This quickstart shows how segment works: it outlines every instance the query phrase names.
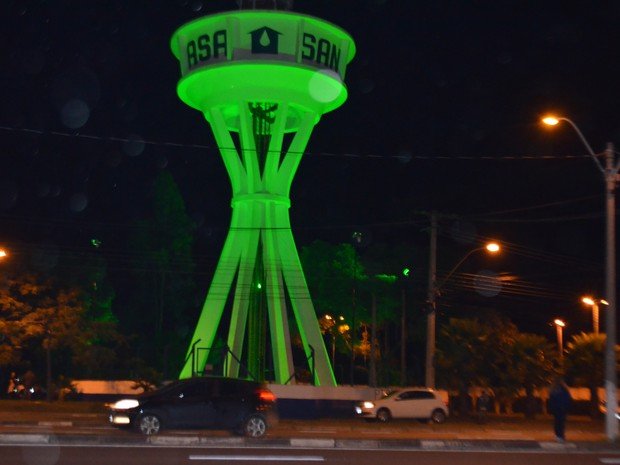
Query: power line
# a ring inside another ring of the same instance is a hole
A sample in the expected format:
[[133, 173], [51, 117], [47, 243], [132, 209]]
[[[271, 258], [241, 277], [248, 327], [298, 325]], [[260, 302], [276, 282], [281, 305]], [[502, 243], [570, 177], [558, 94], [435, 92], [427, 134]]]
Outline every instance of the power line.
[[503, 280], [501, 274], [497, 276], [480, 275], [475, 273], [462, 273], [450, 279], [452, 282], [450, 287], [461, 289], [475, 290], [482, 293], [487, 292], [492, 293], [496, 292], [511, 295], [557, 299], [565, 299], [568, 294], [563, 292], [526, 281], [518, 279]]
[[[593, 261], [569, 255], [555, 253], [519, 244], [502, 239], [500, 242], [503, 254], [520, 256], [528, 259], [550, 263], [560, 266], [569, 266], [584, 269], [592, 269], [593, 267], [600, 266], [598, 262]], [[440, 229], [439, 235], [443, 237], [448, 237], [465, 240], [474, 240], [476, 244], [485, 243], [498, 240], [498, 237], [477, 235], [473, 236], [453, 231], [449, 233]]]
[[[515, 155], [493, 156], [442, 155], [398, 154], [360, 154], [348, 153], [314, 152], [308, 151], [304, 152], [287, 152], [290, 153], [305, 154], [309, 156], [317, 156], [343, 158], [378, 159], [392, 159], [401, 161], [418, 160], [458, 160], [481, 161], [530, 160], [563, 160], [590, 159], [591, 155], [587, 154], [581, 155]], [[0, 130], [38, 135], [49, 135], [59, 137], [93, 140], [107, 142], [134, 143], [138, 141], [147, 145], [217, 151], [222, 150], [242, 150], [235, 147], [221, 147], [210, 145], [181, 143], [177, 142], [153, 140], [111, 136], [101, 136], [86, 134], [72, 133], [50, 130], [40, 130], [28, 128], [21, 128], [6, 126], [0, 126]]]
[[579, 221], [591, 219], [603, 218], [605, 214], [602, 212], [595, 212], [591, 213], [587, 213], [575, 215], [568, 215], [553, 217], [525, 219], [524, 218], [518, 219], [489, 219], [480, 218], [475, 221], [487, 223], [496, 223], [494, 224], [503, 223], [545, 223], [566, 222]]
[[595, 199], [600, 199], [602, 195], [592, 195], [590, 196], [582, 197], [570, 199], [563, 200], [541, 204], [524, 207], [501, 210], [484, 213], [476, 214], [468, 217], [474, 219], [481, 217], [499, 215], [510, 213], [524, 212], [548, 208], [548, 207], [561, 206], [585, 201]]

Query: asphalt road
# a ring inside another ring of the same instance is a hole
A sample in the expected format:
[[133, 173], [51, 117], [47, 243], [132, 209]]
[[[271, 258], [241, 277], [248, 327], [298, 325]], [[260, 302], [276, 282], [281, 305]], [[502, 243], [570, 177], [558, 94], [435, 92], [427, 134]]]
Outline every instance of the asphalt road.
[[414, 421], [396, 421], [385, 424], [354, 419], [282, 420], [270, 429], [266, 437], [259, 440], [239, 437], [228, 431], [216, 430], [166, 430], [154, 437], [146, 437], [133, 430], [119, 430], [109, 425], [106, 412], [101, 405], [25, 403], [0, 403], [0, 465], [122, 464], [178, 464], [208, 462], [235, 463], [265, 463], [329, 462], [341, 464], [381, 464], [389, 460], [389, 465], [437, 463], [456, 464], [494, 464], [509, 465], [513, 463], [532, 465], [539, 463], [597, 463], [620, 464], [620, 445], [609, 443], [605, 438], [603, 422], [585, 417], [569, 417], [566, 445], [555, 443], [550, 417], [541, 416], [530, 421], [520, 416], [490, 416], [487, 423], [481, 425], [469, 418], [452, 418], [440, 425]]
[[280, 449], [276, 448], [264, 449], [219, 449], [196, 447], [179, 447], [81, 446], [53, 446], [0, 446], [0, 463], [9, 465], [108, 465], [112, 464], [135, 465], [168, 465], [227, 464], [262, 465], [266, 463], [301, 464], [309, 463], [371, 465], [386, 463], [393, 465], [473, 465], [525, 465], [585, 465], [620, 464], [620, 453], [566, 452], [506, 452], [456, 451], [432, 452], [392, 450], [364, 450]]
[[[545, 418], [529, 421], [520, 417], [506, 418], [492, 418], [487, 424], [479, 424], [474, 421], [464, 421], [450, 418], [445, 424], [432, 424], [414, 421], [396, 421], [386, 424], [355, 419], [290, 420], [281, 420], [268, 431], [268, 438], [288, 438], [293, 437], [314, 438], [367, 439], [432, 439], [455, 440], [463, 439], [482, 440], [505, 440], [554, 441], [551, 418]], [[117, 429], [109, 424], [105, 414], [42, 414], [25, 412], [8, 414], [0, 412], [0, 433], [26, 433], [81, 434], [94, 436], [125, 437], [140, 436], [134, 431]], [[605, 442], [604, 426], [601, 421], [593, 421], [585, 417], [569, 419], [567, 427], [567, 438], [571, 441]], [[172, 435], [187, 435], [205, 437], [227, 437], [234, 436], [231, 432], [219, 430], [166, 430], [161, 434]]]

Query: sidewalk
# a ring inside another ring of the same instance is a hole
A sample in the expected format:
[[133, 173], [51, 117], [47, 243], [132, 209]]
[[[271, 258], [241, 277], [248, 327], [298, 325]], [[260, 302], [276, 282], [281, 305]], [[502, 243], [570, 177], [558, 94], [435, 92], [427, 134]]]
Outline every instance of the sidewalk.
[[365, 449], [375, 448], [431, 450], [519, 450], [582, 451], [586, 450], [620, 452], [620, 447], [606, 440], [603, 421], [582, 417], [569, 417], [567, 424], [567, 443], [559, 444], [554, 441], [551, 417], [541, 416], [534, 420], [527, 420], [520, 416], [491, 416], [486, 424], [478, 424], [471, 419], [450, 418], [445, 424], [431, 424], [414, 421], [395, 421], [384, 424], [357, 419], [281, 420], [269, 430], [267, 437], [259, 440], [252, 440], [235, 436], [226, 431], [200, 430], [165, 431], [158, 436], [145, 437], [130, 430], [120, 430], [108, 424], [106, 411], [102, 404], [74, 403], [53, 403], [18, 401], [0, 401], [0, 444], [78, 444], [181, 445], [211, 447], [260, 447], [348, 448]]

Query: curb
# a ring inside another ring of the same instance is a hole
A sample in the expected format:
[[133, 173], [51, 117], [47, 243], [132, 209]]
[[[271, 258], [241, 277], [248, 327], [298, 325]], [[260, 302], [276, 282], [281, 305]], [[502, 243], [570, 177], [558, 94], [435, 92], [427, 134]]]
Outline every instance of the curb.
[[396, 439], [366, 440], [346, 439], [300, 438], [281, 439], [273, 438], [256, 439], [239, 437], [227, 438], [192, 436], [173, 436], [161, 435], [150, 437], [135, 436], [129, 437], [77, 435], [65, 434], [0, 433], [0, 445], [67, 445], [103, 445], [146, 447], [164, 447], [243, 448], [264, 448], [287, 447], [294, 449], [340, 449], [369, 450], [378, 449], [430, 451], [519, 451], [557, 453], [597, 452], [620, 453], [620, 445], [596, 442], [576, 442], [558, 443], [545, 441], [523, 440], [402, 440]]

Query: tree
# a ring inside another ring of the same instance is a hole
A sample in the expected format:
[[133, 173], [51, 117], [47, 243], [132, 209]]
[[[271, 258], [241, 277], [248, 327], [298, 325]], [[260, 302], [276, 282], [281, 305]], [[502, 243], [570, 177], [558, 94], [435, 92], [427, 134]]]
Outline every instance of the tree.
[[30, 323], [41, 329], [42, 346], [45, 350], [46, 362], [46, 375], [47, 401], [51, 400], [52, 392], [52, 351], [64, 347], [73, 347], [78, 351], [85, 343], [82, 332], [83, 328], [82, 318], [84, 309], [79, 299], [79, 289], [60, 289], [56, 291], [47, 282], [45, 286], [46, 295], [40, 299], [35, 310], [30, 313], [31, 319]]
[[317, 316], [328, 314], [334, 316], [343, 316], [348, 324], [352, 325], [354, 305], [357, 323], [362, 320], [368, 318], [368, 311], [365, 305], [356, 298], [359, 291], [368, 279], [354, 247], [349, 244], [331, 244], [321, 241], [315, 241], [311, 245], [301, 248], [300, 258]]
[[[386, 253], [376, 254], [376, 258], [383, 257], [384, 263], [373, 260], [365, 260], [363, 264], [356, 248], [349, 244], [330, 244], [320, 241], [316, 241], [310, 245], [302, 248], [300, 256], [317, 316], [320, 320], [327, 315], [334, 318], [332, 325], [338, 322], [338, 332], [333, 327], [328, 331], [323, 327], [324, 334], [329, 332], [333, 351], [337, 348], [340, 353], [354, 354], [364, 359], [364, 363], [372, 365], [380, 358], [382, 362], [379, 366], [379, 375], [386, 379], [390, 377], [389, 365], [386, 361], [388, 356], [398, 352], [399, 346], [388, 343], [388, 325], [395, 321], [397, 313], [400, 318], [400, 289], [396, 274], [390, 274], [394, 268], [389, 260], [385, 261]], [[369, 275], [367, 266], [384, 272]], [[374, 352], [371, 348], [370, 336], [373, 331], [375, 339]], [[373, 317], [371, 310], [374, 300], [376, 313]], [[342, 332], [343, 327], [348, 327], [350, 331]], [[378, 344], [382, 337], [384, 344]]]
[[372, 242], [364, 247], [361, 256], [364, 266], [375, 287], [379, 323], [378, 333], [382, 349], [382, 357], [378, 374], [380, 380], [387, 384], [407, 384], [409, 379], [421, 379], [423, 375], [422, 359], [424, 358], [426, 331], [426, 313], [418, 310], [425, 308], [428, 274], [428, 251], [426, 247], [412, 247], [411, 243], [390, 243]]
[[451, 318], [448, 323], [441, 326], [438, 337], [437, 352], [437, 372], [440, 383], [449, 388], [458, 391], [460, 400], [459, 411], [464, 416], [468, 411], [468, 392], [470, 387], [475, 384], [484, 385], [486, 381], [483, 370], [488, 361], [489, 350], [488, 343], [491, 333], [486, 325], [474, 319], [461, 319]]
[[5, 271], [5, 278], [0, 285], [0, 366], [15, 366], [21, 359], [22, 351], [27, 340], [36, 334], [36, 328], [29, 324], [29, 315], [32, 309], [26, 298], [37, 290], [35, 278], [31, 275], [25, 277], [24, 281], [20, 282]]
[[509, 369], [517, 383], [525, 389], [526, 397], [526, 404], [525, 413], [527, 417], [533, 418], [535, 414], [534, 390], [541, 387], [549, 385], [555, 372], [553, 363], [555, 350], [552, 344], [544, 337], [538, 335], [526, 333], [518, 333], [505, 353], [507, 354], [512, 363], [508, 365]]
[[498, 408], [503, 408], [506, 412], [511, 413], [513, 404], [523, 386], [516, 365], [517, 361], [513, 358], [515, 354], [515, 344], [520, 335], [516, 326], [507, 320], [496, 315], [492, 315], [485, 321], [490, 333], [487, 343], [487, 356], [482, 367], [482, 378], [485, 384], [493, 389]]
[[107, 264], [99, 247], [101, 246], [97, 240], [92, 240], [91, 244], [92, 248], [85, 253], [81, 252], [73, 253], [63, 258], [58, 267], [66, 272], [60, 274], [57, 278], [63, 285], [80, 289], [81, 293], [81, 299], [84, 305], [86, 317], [92, 321], [105, 322], [117, 322], [118, 318], [113, 311], [113, 304], [116, 296], [108, 277]]
[[593, 416], [598, 414], [598, 406], [599, 402], [598, 387], [603, 385], [604, 381], [604, 367], [606, 336], [604, 334], [586, 333], [582, 332], [571, 337], [566, 347], [565, 365], [567, 374], [573, 381], [576, 385], [587, 387], [590, 391], [590, 411]]
[[85, 343], [71, 353], [72, 372], [84, 377], [97, 379], [106, 378], [112, 379], [124, 376], [130, 372], [129, 360], [131, 355], [130, 341], [119, 332], [117, 323], [108, 321], [95, 321], [86, 319], [82, 336]]
[[0, 291], [0, 302], [2, 313], [0, 320], [0, 333], [4, 336], [0, 351], [1, 364], [8, 365], [19, 363], [27, 347], [41, 347], [45, 350], [46, 380], [48, 399], [52, 392], [52, 352], [62, 347], [72, 347], [76, 349], [84, 344], [82, 319], [84, 308], [79, 298], [80, 294], [79, 289], [58, 287], [53, 279], [33, 274], [25, 274], [17, 276], [8, 276]]
[[[0, 283], [0, 367], [6, 367], [16, 371], [29, 369], [45, 375], [49, 395], [53, 395], [53, 378], [63, 379], [62, 383], [70, 383], [70, 379], [77, 376], [100, 377], [115, 377], [123, 366], [122, 360], [128, 359], [126, 339], [118, 332], [116, 320], [111, 309], [114, 293], [106, 279], [105, 262], [98, 254], [84, 249], [58, 255], [53, 247], [30, 247], [20, 252], [19, 259], [3, 268], [3, 279]], [[40, 262], [53, 263], [53, 267], [40, 267]], [[53, 370], [61, 375], [52, 377]]]
[[475, 385], [491, 387], [497, 399], [503, 404], [507, 411], [511, 411], [513, 402], [522, 388], [526, 391], [526, 415], [534, 415], [534, 390], [548, 384], [554, 373], [553, 365], [554, 351], [553, 346], [544, 337], [527, 333], [520, 333], [515, 325], [503, 318], [492, 315], [484, 321], [477, 319], [451, 319], [447, 325], [442, 326], [438, 339], [437, 364], [440, 381], [447, 387], [458, 390], [461, 401], [460, 412], [465, 413], [468, 407], [466, 402], [469, 387]]
[[[370, 335], [367, 324], [361, 341], [366, 343], [369, 357], [369, 383], [374, 386], [379, 379], [384, 384], [392, 378], [391, 361], [397, 360], [397, 354], [400, 354], [400, 344], [388, 344], [390, 324], [395, 321], [396, 309], [400, 307], [400, 302], [395, 298], [398, 294], [400, 286], [396, 275], [374, 275], [369, 281], [368, 289], [370, 293], [371, 304]], [[379, 342], [381, 337], [384, 341], [383, 348]], [[393, 365], [398, 366], [398, 362]]]
[[301, 248], [300, 258], [315, 311], [319, 320], [326, 314], [338, 319], [340, 330], [347, 329], [334, 335], [343, 343], [336, 343], [336, 349], [341, 353], [349, 355], [352, 367], [360, 342], [359, 331], [362, 321], [367, 321], [369, 314], [364, 302], [360, 297], [360, 291], [368, 280], [355, 248], [349, 244], [331, 244], [321, 241], [315, 241], [311, 245]]
[[124, 362], [128, 357], [128, 340], [118, 331], [118, 319], [113, 310], [115, 293], [108, 279], [107, 266], [103, 253], [106, 249], [105, 244], [98, 240], [94, 239], [90, 242], [90, 248], [63, 256], [59, 267], [67, 272], [59, 273], [58, 279], [62, 279], [63, 285], [80, 291], [79, 298], [83, 307], [83, 323], [82, 336], [85, 342], [79, 350], [73, 351], [71, 361], [70, 371], [77, 375], [89, 378], [114, 378], [122, 375]]
[[155, 181], [152, 198], [152, 205], [145, 217], [135, 223], [130, 241], [135, 258], [132, 272], [134, 285], [127, 291], [130, 310], [122, 315], [122, 319], [133, 333], [139, 336], [138, 353], [150, 363], [163, 369], [165, 376], [180, 369], [188, 342], [189, 330], [197, 315], [196, 287], [193, 276], [195, 266], [192, 254], [194, 239], [194, 224], [187, 214], [183, 199], [171, 175], [163, 170]]

